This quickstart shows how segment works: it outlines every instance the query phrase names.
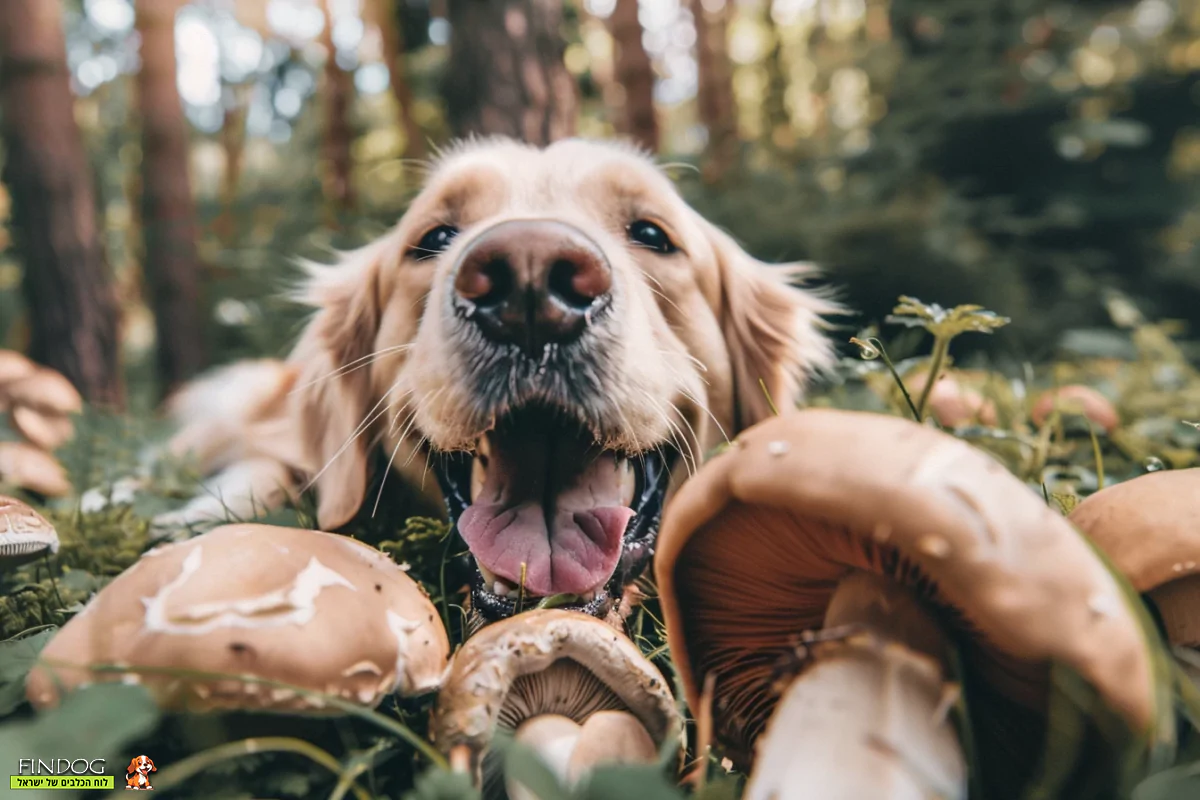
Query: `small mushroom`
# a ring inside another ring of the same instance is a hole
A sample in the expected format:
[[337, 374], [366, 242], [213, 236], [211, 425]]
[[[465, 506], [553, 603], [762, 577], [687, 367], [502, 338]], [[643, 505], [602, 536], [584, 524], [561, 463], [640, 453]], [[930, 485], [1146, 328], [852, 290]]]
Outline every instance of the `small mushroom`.
[[45, 451], [54, 451], [67, 442], [74, 435], [74, 424], [68, 416], [45, 413], [29, 406], [15, 406], [10, 413], [10, 420], [14, 429], [29, 442]]
[[659, 746], [671, 736], [681, 734], [681, 722], [666, 680], [629, 639], [607, 623], [583, 613], [553, 609], [529, 611], [489, 625], [469, 639], [457, 654], [439, 695], [433, 725], [435, 743], [457, 770], [468, 773], [483, 786], [485, 799], [529, 797], [520, 786], [506, 785], [497, 751], [489, 748], [498, 736], [511, 735], [533, 748], [561, 780], [572, 783], [582, 780], [597, 764], [623, 762], [653, 763]]
[[[946, 427], [952, 428], [974, 423], [993, 426], [997, 423], [996, 405], [977, 391], [962, 384], [952, 374], [944, 373], [938, 379], [931, 390], [927, 401], [929, 410], [938, 423]], [[928, 379], [927, 373], [917, 377], [908, 387], [909, 394], [915, 398], [923, 391]]]
[[1084, 385], [1070, 384], [1041, 393], [1035, 401], [1029, 416], [1036, 426], [1042, 426], [1055, 410], [1082, 415], [1106, 433], [1110, 433], [1118, 427], [1120, 421], [1118, 413], [1113, 405], [1103, 394], [1092, 388]]
[[59, 540], [54, 526], [27, 504], [10, 497], [0, 495], [0, 564], [7, 567], [15, 566], [47, 554], [56, 554], [59, 549]]
[[8, 484], [46, 496], [63, 496], [69, 494], [72, 488], [63, 466], [50, 454], [30, 444], [22, 442], [0, 442], [0, 483]]
[[[36, 708], [56, 704], [60, 685], [67, 689], [97, 680], [136, 680], [150, 687], [163, 707], [173, 709], [265, 709], [339, 713], [314, 691], [373, 708], [390, 692], [411, 695], [436, 690], [445, 671], [449, 648], [447, 635], [432, 603], [416, 582], [382, 552], [342, 535], [255, 524], [222, 526], [190, 540], [153, 549], [99, 592], [47, 645], [27, 682], [27, 695]], [[141, 673], [89, 669], [105, 665], [150, 669]], [[305, 691], [241, 679], [240, 675], [283, 683]], [[228, 675], [224, 677], [188, 676], [188, 671]]]
[[911, 594], [888, 577], [856, 570], [840, 581], [826, 613], [824, 639], [803, 644], [800, 672], [783, 694], [757, 746], [758, 757], [743, 800], [782, 800], [808, 798], [864, 798], [964, 800], [967, 796], [966, 763], [950, 713], [956, 690], [946, 682], [948, 648], [944, 635], [927, 610]]
[[1069, 520], [1092, 539], [1126, 577], [1137, 591], [1147, 595], [1157, 609], [1168, 639], [1174, 644], [1200, 649], [1200, 468], [1154, 472], [1104, 488], [1083, 500], [1071, 512]]
[[[35, 363], [20, 353], [10, 350], [0, 350], [0, 387], [33, 374], [39, 368]], [[0, 397], [4, 392], [0, 391]]]
[[1151, 660], [1153, 636], [1140, 609], [1127, 602], [1119, 576], [1110, 572], [1081, 535], [993, 458], [949, 435], [903, 419], [869, 413], [814, 409], [772, 418], [744, 432], [733, 446], [711, 460], [682, 486], [665, 513], [654, 567], [672, 654], [692, 708], [700, 702], [700, 684], [715, 680], [714, 733], [740, 767], [753, 766], [755, 743], [776, 705], [771, 672], [792, 651], [795, 638], [822, 626], [839, 582], [854, 570], [888, 576], [931, 608], [959, 650], [974, 687], [971, 702], [981, 774], [998, 797], [1018, 796], [1036, 766], [1045, 730], [1051, 663], [1062, 664], [1083, 677], [1138, 735], [1173, 738], [1170, 705]]
[[82, 410], [83, 404], [82, 397], [70, 381], [61, 374], [49, 368], [39, 367], [31, 374], [4, 385], [3, 392], [13, 406], [26, 406], [48, 415], [66, 415], [78, 413]]

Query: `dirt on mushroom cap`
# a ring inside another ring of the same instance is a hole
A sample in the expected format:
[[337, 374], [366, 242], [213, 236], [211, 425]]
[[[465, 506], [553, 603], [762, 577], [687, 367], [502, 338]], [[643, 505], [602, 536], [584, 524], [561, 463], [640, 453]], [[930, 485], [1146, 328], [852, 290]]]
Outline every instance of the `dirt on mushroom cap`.
[[36, 707], [56, 703], [55, 678], [69, 688], [89, 681], [121, 679], [121, 673], [100, 673], [60, 665], [113, 665], [221, 673], [232, 677], [222, 680], [189, 679], [185, 676], [130, 674], [153, 689], [164, 707], [213, 708], [289, 708], [320, 712], [320, 698], [237, 679], [244, 673], [373, 706], [388, 693], [414, 694], [435, 689], [443, 674], [449, 650], [448, 638], [433, 605], [405, 571], [382, 553], [344, 536], [300, 529], [244, 524], [223, 526], [190, 540], [153, 549], [106, 587], [60, 631], [40, 655], [43, 663], [30, 674], [26, 692]]
[[820, 610], [838, 579], [850, 568], [881, 570], [934, 599], [962, 633], [983, 632], [984, 638], [966, 637], [969, 666], [998, 688], [1019, 715], [1040, 717], [1049, 662], [1058, 661], [1081, 673], [1139, 734], [1166, 724], [1153, 680], [1145, 630], [1115, 577], [1067, 522], [992, 458], [952, 437], [905, 420], [860, 412], [809, 410], [771, 419], [742, 434], [736, 444], [711, 461], [683, 486], [665, 514], [655, 566], [672, 652], [693, 709], [704, 673], [717, 673], [716, 732], [744, 762], [775, 698], [760, 688], [776, 659], [802, 630], [820, 628]]

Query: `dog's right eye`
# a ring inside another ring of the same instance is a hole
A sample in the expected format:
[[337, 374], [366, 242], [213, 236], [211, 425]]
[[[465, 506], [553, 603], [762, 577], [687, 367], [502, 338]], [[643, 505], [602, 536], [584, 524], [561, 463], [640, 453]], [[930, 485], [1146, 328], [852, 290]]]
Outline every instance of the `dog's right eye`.
[[448, 225], [439, 225], [425, 233], [416, 245], [410, 249], [410, 253], [418, 261], [430, 258], [442, 252], [448, 247], [459, 232], [458, 228]]

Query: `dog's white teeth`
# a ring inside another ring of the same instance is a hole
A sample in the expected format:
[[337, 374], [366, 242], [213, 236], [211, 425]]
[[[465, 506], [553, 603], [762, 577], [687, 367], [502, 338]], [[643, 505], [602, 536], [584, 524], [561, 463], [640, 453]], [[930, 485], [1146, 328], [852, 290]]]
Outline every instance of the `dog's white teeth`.
[[485, 585], [491, 585], [498, 582], [498, 577], [484, 566], [483, 564], [477, 561], [476, 565], [484, 579]]
[[476, 502], [482, 493], [486, 480], [487, 474], [487, 470], [483, 460], [477, 456], [473, 461], [472, 466], [470, 497], [472, 503]]
[[621, 501], [626, 506], [632, 506], [635, 500], [636, 484], [636, 476], [634, 466], [632, 459], [622, 459], [617, 463], [618, 476], [621, 493]]
[[500, 581], [495, 581], [493, 584], [493, 593], [500, 597], [507, 597], [510, 593], [510, 588]]

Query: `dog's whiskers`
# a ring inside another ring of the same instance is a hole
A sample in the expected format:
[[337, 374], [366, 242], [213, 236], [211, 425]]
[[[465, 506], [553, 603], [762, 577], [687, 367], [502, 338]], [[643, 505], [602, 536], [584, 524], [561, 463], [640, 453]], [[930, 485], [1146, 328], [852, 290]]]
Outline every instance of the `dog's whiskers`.
[[313, 487], [319, 479], [338, 458], [376, 421], [386, 415], [389, 409], [385, 404], [392, 392], [397, 388], [399, 384], [393, 384], [366, 414], [364, 418], [336, 452], [328, 459], [324, 465], [305, 485], [302, 491], [307, 491]]
[[293, 388], [288, 394], [291, 395], [317, 384], [334, 377], [356, 371], [369, 365], [382, 356], [395, 352], [401, 352], [409, 349], [414, 346], [409, 343], [384, 348], [349, 362], [324, 375]]

